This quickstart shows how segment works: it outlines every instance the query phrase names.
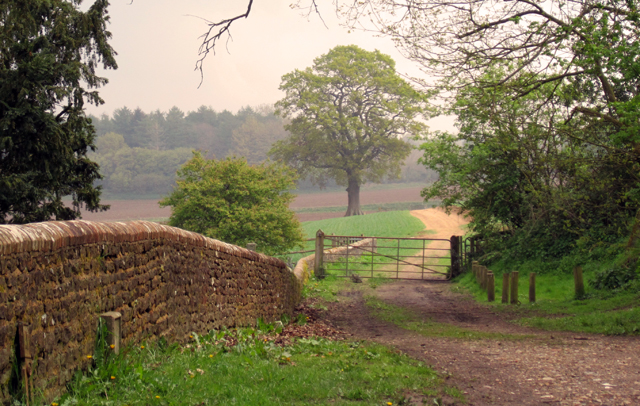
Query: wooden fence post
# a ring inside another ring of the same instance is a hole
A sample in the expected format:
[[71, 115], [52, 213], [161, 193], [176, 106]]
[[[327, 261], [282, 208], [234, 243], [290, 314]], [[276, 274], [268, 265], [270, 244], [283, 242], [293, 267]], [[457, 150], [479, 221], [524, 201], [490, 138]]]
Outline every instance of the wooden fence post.
[[122, 328], [121, 324], [122, 320], [121, 313], [117, 312], [105, 312], [107, 313], [100, 314], [100, 318], [105, 324], [107, 332], [106, 342], [110, 347], [115, 355], [119, 354], [120, 346], [121, 346]]
[[510, 277], [510, 281], [511, 289], [510, 294], [511, 298], [511, 304], [518, 304], [518, 286], [519, 272], [517, 271], [512, 271]]
[[324, 246], [324, 235], [323, 230], [319, 229], [316, 234], [315, 252], [314, 269], [314, 275], [319, 279], [323, 279], [325, 275], [323, 262]]
[[[471, 238], [469, 239], [470, 245], [469, 255], [471, 260], [475, 257], [475, 242], [474, 238]], [[476, 262], [477, 261], [472, 261], [474, 262]]]
[[578, 266], [573, 269], [575, 288], [575, 298], [578, 299], [582, 299], [585, 295], [585, 291], [583, 279], [583, 270], [581, 266]]
[[477, 278], [478, 264], [479, 266], [478, 261], [472, 261], [472, 270], [473, 274], [476, 279], [476, 283], [478, 279]]
[[488, 302], [492, 302], [495, 301], [495, 283], [494, 276], [493, 272], [489, 271], [488, 270], [487, 277], [487, 294]]
[[451, 236], [450, 241], [451, 265], [451, 277], [456, 277], [461, 273], [460, 260], [460, 246], [459, 241], [460, 243], [460, 237], [456, 236]]
[[508, 304], [509, 302], [509, 296], [510, 282], [509, 284], [510, 278], [510, 274], [505, 272], [504, 274], [503, 272], [502, 294], [502, 303], [504, 304]]
[[481, 288], [485, 290], [487, 289], [487, 276], [488, 270], [484, 265], [481, 269]]
[[529, 302], [531, 303], [535, 303], [536, 301], [536, 289], [535, 284], [536, 274], [534, 273], [530, 273], [529, 278]]

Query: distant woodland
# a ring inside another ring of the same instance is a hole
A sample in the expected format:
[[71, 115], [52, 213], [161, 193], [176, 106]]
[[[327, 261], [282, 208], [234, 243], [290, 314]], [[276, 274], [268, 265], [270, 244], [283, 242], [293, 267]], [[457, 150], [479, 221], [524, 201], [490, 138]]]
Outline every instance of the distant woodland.
[[[264, 161], [273, 143], [288, 136], [282, 119], [274, 115], [272, 106], [265, 105], [257, 107], [244, 107], [234, 114], [227, 110], [219, 112], [202, 105], [198, 110], [185, 113], [176, 106], [165, 112], [161, 111], [145, 112], [138, 108], [134, 110], [124, 107], [115, 110], [111, 116], [104, 114], [99, 117], [91, 116], [92, 122], [97, 131], [96, 151], [90, 158], [99, 164], [103, 179], [99, 182], [107, 196], [132, 194], [157, 195], [169, 193], [175, 183], [176, 170], [191, 157], [193, 150], [199, 150], [208, 158], [223, 158], [229, 156], [245, 157], [250, 164], [257, 164]], [[390, 179], [389, 182], [426, 182], [435, 180], [434, 175], [416, 162], [421, 155], [419, 151], [413, 151], [402, 171], [401, 179]], [[316, 187], [308, 181], [299, 180], [298, 189], [311, 189]]]

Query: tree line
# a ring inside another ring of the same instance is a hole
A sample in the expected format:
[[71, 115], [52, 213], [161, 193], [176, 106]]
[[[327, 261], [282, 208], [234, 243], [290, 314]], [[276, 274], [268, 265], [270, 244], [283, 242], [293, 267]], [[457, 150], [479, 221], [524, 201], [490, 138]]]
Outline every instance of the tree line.
[[229, 156], [244, 157], [251, 164], [257, 164], [266, 160], [269, 149], [272, 143], [287, 136], [281, 119], [275, 116], [271, 107], [265, 106], [242, 108], [235, 114], [227, 110], [218, 113], [210, 107], [202, 106], [196, 111], [185, 113], [176, 106], [165, 112], [158, 110], [147, 113], [138, 108], [134, 110], [124, 107], [115, 110], [111, 116], [106, 114], [91, 118], [97, 134], [96, 151], [90, 155], [99, 165], [103, 179], [99, 182], [107, 193], [128, 193], [165, 194], [174, 185], [176, 172], [191, 156], [191, 151], [200, 150], [209, 158], [223, 158]]
[[[243, 157], [253, 166], [268, 160], [268, 153], [274, 143], [288, 137], [289, 133], [285, 129], [286, 121], [275, 114], [272, 106], [264, 105], [256, 107], [243, 107], [235, 113], [226, 110], [219, 112], [203, 105], [195, 111], [185, 112], [176, 107], [163, 111], [144, 112], [141, 108], [131, 109], [127, 107], [118, 108], [110, 115], [90, 116], [97, 133], [96, 151], [88, 155], [98, 164], [103, 178], [95, 183], [110, 195], [131, 194], [159, 195], [168, 193], [175, 184], [176, 172], [192, 155], [193, 150], [201, 151], [205, 158]], [[386, 182], [422, 182], [435, 179], [433, 174], [417, 163], [419, 152], [414, 150], [397, 177], [387, 178]], [[297, 188], [311, 189], [316, 187], [310, 179], [298, 179]], [[326, 186], [336, 186], [335, 181], [327, 179]]]

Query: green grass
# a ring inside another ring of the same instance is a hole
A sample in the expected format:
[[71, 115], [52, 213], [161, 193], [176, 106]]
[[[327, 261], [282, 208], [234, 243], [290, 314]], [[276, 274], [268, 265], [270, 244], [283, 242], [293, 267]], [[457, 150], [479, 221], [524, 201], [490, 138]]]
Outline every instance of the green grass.
[[[536, 274], [536, 303], [529, 303], [529, 274], [520, 272], [518, 287], [518, 297], [520, 304], [516, 306], [501, 304], [502, 286], [502, 273], [498, 270], [496, 274], [496, 301], [493, 305], [498, 309], [517, 312], [519, 324], [549, 330], [556, 330], [614, 335], [640, 335], [640, 297], [637, 292], [629, 291], [618, 292], [598, 291], [589, 288], [587, 281], [591, 278], [595, 268], [592, 268], [584, 274], [587, 291], [587, 296], [581, 300], [575, 300], [573, 276], [559, 273], [543, 274]], [[479, 301], [487, 302], [486, 291], [481, 290], [470, 273], [466, 273], [457, 280], [460, 286], [469, 292]]]
[[352, 283], [350, 279], [343, 278], [330, 274], [320, 281], [313, 277], [305, 286], [303, 292], [303, 297], [313, 297], [321, 299], [321, 302], [333, 302], [338, 301], [338, 292], [347, 290], [351, 291], [358, 290], [365, 292], [369, 292], [373, 289], [375, 289], [384, 284], [389, 283], [394, 281], [394, 279], [378, 277], [363, 279], [362, 283], [356, 284]]
[[[144, 344], [129, 348], [120, 356], [83, 374], [78, 373], [69, 387], [69, 392], [56, 401], [60, 406], [81, 405], [181, 405], [371, 405], [402, 404], [408, 394], [421, 396], [424, 402], [432, 404], [445, 393], [460, 396], [454, 389], [444, 387], [441, 378], [432, 370], [423, 364], [393, 350], [379, 345], [361, 342], [334, 341], [318, 338], [300, 339], [293, 345], [282, 347], [273, 344], [273, 330], [269, 333], [254, 329], [241, 329], [233, 331], [215, 331], [204, 337], [194, 336], [189, 345]], [[236, 342], [236, 346], [228, 347], [226, 342]]]
[[326, 235], [333, 234], [337, 235], [356, 236], [363, 234], [366, 236], [387, 237], [409, 237], [415, 235], [424, 229], [424, 224], [418, 219], [410, 215], [408, 211], [394, 211], [388, 212], [373, 213], [361, 216], [354, 216], [312, 221], [302, 223], [305, 238], [314, 238], [318, 229], [322, 229]]

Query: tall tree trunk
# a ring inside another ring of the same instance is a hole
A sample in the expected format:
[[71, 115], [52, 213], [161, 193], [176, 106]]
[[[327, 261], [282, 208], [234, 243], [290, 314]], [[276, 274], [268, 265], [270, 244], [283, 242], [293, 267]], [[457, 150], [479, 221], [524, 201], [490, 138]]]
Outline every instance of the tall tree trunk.
[[348, 187], [346, 190], [348, 193], [348, 208], [345, 216], [362, 215], [364, 214], [361, 209], [360, 204], [360, 198], [359, 194], [360, 190], [360, 186], [357, 179], [350, 178], [348, 182]]

